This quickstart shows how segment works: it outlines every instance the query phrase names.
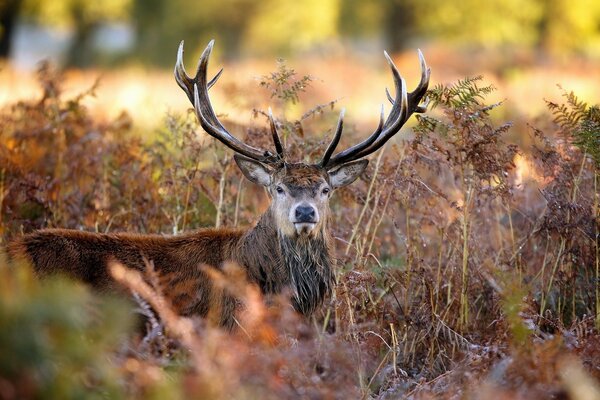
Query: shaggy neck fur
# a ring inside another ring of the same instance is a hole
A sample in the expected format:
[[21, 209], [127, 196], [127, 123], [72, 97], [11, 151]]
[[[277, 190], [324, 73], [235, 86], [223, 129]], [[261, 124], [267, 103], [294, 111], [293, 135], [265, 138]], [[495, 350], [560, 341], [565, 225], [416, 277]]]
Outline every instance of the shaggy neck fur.
[[277, 230], [271, 210], [268, 210], [261, 218], [255, 227], [249, 231], [241, 240], [239, 251], [239, 261], [248, 268], [249, 277], [258, 283], [264, 293], [278, 293], [286, 287], [291, 287], [293, 305], [296, 310], [306, 315], [310, 315], [322, 302], [324, 298], [330, 291], [334, 281], [330, 251], [329, 240], [324, 228], [312, 235], [304, 235], [291, 237], [283, 234]]
[[313, 236], [303, 235], [292, 238], [279, 233], [278, 238], [284, 264], [288, 274], [290, 287], [292, 288], [294, 308], [305, 315], [310, 315], [322, 302], [325, 296], [330, 292], [333, 278], [328, 246], [324, 236], [324, 232], [320, 232]]

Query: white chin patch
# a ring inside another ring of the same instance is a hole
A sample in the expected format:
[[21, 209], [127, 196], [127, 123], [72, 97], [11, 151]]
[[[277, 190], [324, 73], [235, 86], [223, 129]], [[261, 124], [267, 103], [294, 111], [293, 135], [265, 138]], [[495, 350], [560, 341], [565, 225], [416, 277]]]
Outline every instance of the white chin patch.
[[311, 232], [315, 227], [317, 223], [294, 223], [295, 228], [297, 234], [307, 234]]

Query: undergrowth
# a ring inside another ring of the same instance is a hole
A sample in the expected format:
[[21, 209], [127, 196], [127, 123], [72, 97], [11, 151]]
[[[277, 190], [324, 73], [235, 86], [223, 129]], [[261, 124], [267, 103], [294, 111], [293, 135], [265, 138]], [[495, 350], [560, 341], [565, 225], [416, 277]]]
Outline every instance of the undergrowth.
[[[600, 305], [599, 198], [599, 112], [565, 91], [565, 104], [548, 102], [549, 113], [530, 123], [531, 148], [520, 148], [510, 143], [511, 124], [496, 122], [490, 113], [502, 104], [486, 104], [486, 97], [493, 89], [477, 76], [429, 90], [431, 111], [419, 117], [411, 140], [396, 142], [377, 154], [360, 181], [338, 192], [332, 201], [332, 228], [338, 258], [335, 293], [310, 320], [304, 320], [283, 304], [285, 296], [265, 302], [239, 273], [221, 283], [245, 300], [244, 328], [228, 334], [202, 321], [178, 317], [162, 299], [161, 288], [152, 284], [152, 267], [148, 264], [147, 279], [121, 265], [112, 266], [113, 277], [134, 293], [135, 307], [126, 302], [115, 304], [68, 280], [40, 282], [32, 278], [26, 266], [10, 268], [0, 260], [0, 398], [80, 397], [175, 398], [535, 398], [575, 398], [583, 385], [598, 394]], [[0, 239], [3, 243], [20, 234], [44, 227], [63, 227], [104, 232], [129, 231], [173, 234], [206, 226], [249, 226], [267, 203], [264, 191], [244, 182], [232, 162], [231, 154], [202, 134], [191, 112], [168, 116], [152, 140], [143, 140], [131, 132], [131, 121], [125, 114], [110, 122], [95, 121], [83, 103], [93, 90], [68, 100], [61, 94], [61, 76], [45, 65], [38, 71], [43, 94], [37, 99], [20, 101], [0, 112]], [[335, 102], [311, 108], [299, 121], [276, 120], [284, 133], [289, 156], [296, 160], [317, 160], [335, 122]], [[277, 72], [263, 78], [266, 96], [276, 96], [283, 102], [296, 102], [311, 80], [295, 78], [293, 71], [282, 65]], [[264, 110], [255, 110], [256, 126], [237, 126], [232, 130], [256, 147], [270, 147]], [[134, 308], [147, 319], [141, 334], [127, 326]], [[365, 134], [346, 130], [342, 145], [353, 143]], [[303, 134], [328, 129], [325, 137]]]

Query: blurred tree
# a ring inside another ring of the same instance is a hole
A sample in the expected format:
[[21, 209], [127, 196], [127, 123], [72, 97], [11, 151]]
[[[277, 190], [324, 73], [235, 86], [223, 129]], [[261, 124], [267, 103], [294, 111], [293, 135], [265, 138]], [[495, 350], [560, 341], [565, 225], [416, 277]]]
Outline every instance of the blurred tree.
[[573, 51], [586, 51], [592, 48], [600, 49], [600, 2], [591, 0], [494, 0], [483, 2], [472, 0], [438, 2], [434, 0], [307, 0], [300, 2], [293, 0], [205, 0], [200, 3], [190, 0], [105, 0], [99, 3], [83, 0], [0, 0], [0, 56], [8, 53], [12, 26], [19, 11], [43, 24], [70, 27], [75, 32], [67, 58], [68, 65], [83, 66], [93, 63], [94, 47], [91, 41], [99, 25], [112, 21], [127, 21], [135, 27], [137, 42], [134, 53], [139, 60], [162, 66], [171, 66], [178, 42], [187, 38], [191, 58], [196, 58], [209, 39], [215, 38], [218, 42], [217, 50], [231, 55], [246, 51], [256, 54], [283, 55], [288, 52], [298, 52], [339, 40], [340, 36], [350, 36], [354, 42], [367, 38], [366, 44], [370, 45], [373, 38], [382, 40], [388, 50], [395, 51], [414, 46], [411, 41], [422, 38], [461, 45], [486, 47], [511, 46], [542, 49], [547, 52], [564, 54]]
[[73, 38], [67, 55], [66, 64], [70, 66], [82, 67], [89, 66], [93, 61], [93, 50], [92, 40], [96, 29], [103, 22], [126, 20], [129, 14], [131, 0], [109, 0], [97, 1], [75, 0], [24, 0], [24, 13], [41, 24], [55, 26], [65, 26], [73, 29]]
[[138, 42], [136, 46], [137, 57], [142, 60], [150, 62], [155, 65], [172, 66], [178, 43], [182, 40], [187, 40], [186, 50], [193, 52], [188, 59], [195, 59], [198, 54], [206, 45], [210, 39], [216, 39], [220, 45], [216, 46], [218, 51], [226, 50], [230, 54], [237, 53], [247, 26], [260, 4], [252, 0], [231, 0], [207, 1], [200, 3], [188, 0], [134, 0], [132, 20], [136, 27]]
[[243, 39], [244, 48], [255, 53], [269, 54], [276, 53], [281, 55], [291, 51], [300, 51], [324, 44], [338, 36], [338, 23], [340, 8], [340, 0], [306, 0], [301, 2], [294, 0], [267, 0], [260, 2], [255, 14], [250, 16], [250, 20]]
[[15, 25], [22, 2], [21, 0], [0, 0], [0, 59], [9, 57], [10, 55], [12, 39]]
[[352, 0], [342, 0], [340, 5], [339, 20], [338, 26], [341, 36], [350, 37], [355, 40], [358, 38], [363, 38], [376, 37], [380, 36], [381, 30], [381, 22], [383, 19], [383, 7], [380, 5], [382, 0], [374, 1]]
[[[218, 50], [231, 54], [238, 54], [242, 49], [250, 51], [254, 54], [281, 54], [290, 51], [299, 51], [321, 43], [337, 36], [338, 17], [340, 0], [308, 0], [301, 2], [290, 0], [267, 0], [260, 2], [249, 0], [227, 0], [203, 2], [201, 7], [189, 0], [135, 0], [132, 17], [138, 33], [138, 55], [140, 59], [161, 65], [171, 65], [177, 44], [184, 39], [195, 46], [195, 51], [199, 52], [212, 37], [219, 42]], [[165, 51], [172, 56], [165, 57]]]
[[571, 51], [580, 51], [585, 50], [593, 46], [600, 48], [600, 2], [593, 0], [545, 0], [539, 26], [540, 31], [539, 48], [551, 54], [567, 53]]
[[415, 38], [418, 33], [416, 27], [417, 17], [414, 13], [415, 6], [406, 0], [379, 0], [367, 2], [356, 0], [342, 0], [339, 25], [341, 33], [356, 38], [374, 37], [383, 39], [386, 50], [393, 52], [399, 51], [409, 46], [410, 40]]
[[540, 0], [512, 0], [492, 1], [466, 0], [459, 2], [439, 2], [435, 0], [405, 0], [404, 3], [409, 3], [413, 13], [415, 24], [420, 34], [443, 41], [489, 47], [504, 45], [515, 45], [530, 46], [536, 43], [538, 35], [538, 22], [543, 11], [544, 2]]
[[416, 13], [416, 7], [410, 1], [404, 0], [382, 0], [381, 4], [383, 8], [383, 16], [382, 27], [388, 50], [393, 52], [403, 50], [407, 45], [410, 39], [414, 38], [419, 17]]
[[514, 46], [529, 48], [537, 47], [548, 53], [555, 54], [567, 54], [574, 51], [582, 51], [600, 47], [600, 2], [591, 0], [510, 0], [481, 2], [476, 0], [464, 0], [460, 2], [440, 2], [433, 0], [381, 0], [384, 9], [382, 21], [385, 36], [395, 50], [402, 47], [402, 41], [418, 35], [462, 45], [473, 45], [485, 47]]

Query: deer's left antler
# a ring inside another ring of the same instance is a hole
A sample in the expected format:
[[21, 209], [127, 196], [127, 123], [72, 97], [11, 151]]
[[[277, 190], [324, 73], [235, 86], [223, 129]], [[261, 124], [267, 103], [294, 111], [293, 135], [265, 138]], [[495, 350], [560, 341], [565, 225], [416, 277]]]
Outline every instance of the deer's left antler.
[[421, 81], [414, 91], [407, 93], [405, 81], [386, 51], [384, 54], [390, 66], [394, 79], [396, 97], [392, 98], [386, 88], [387, 96], [392, 105], [392, 109], [384, 123], [383, 105], [381, 109], [380, 120], [378, 127], [368, 138], [357, 144], [332, 156], [341, 136], [343, 121], [343, 112], [341, 113], [336, 132], [319, 165], [328, 169], [368, 156], [379, 149], [392, 137], [399, 131], [413, 113], [421, 113], [426, 111], [427, 102], [420, 104], [427, 91], [430, 77], [430, 71], [420, 50], [418, 52], [421, 68]]

